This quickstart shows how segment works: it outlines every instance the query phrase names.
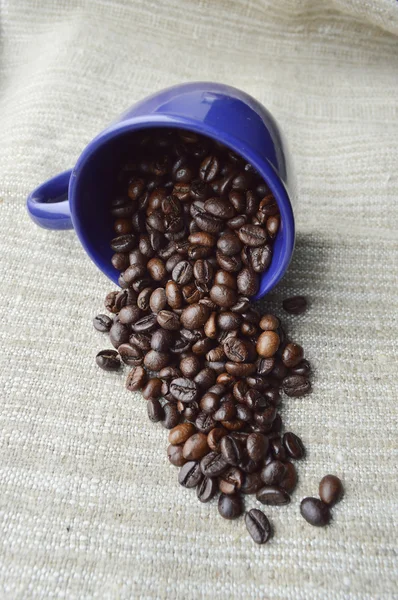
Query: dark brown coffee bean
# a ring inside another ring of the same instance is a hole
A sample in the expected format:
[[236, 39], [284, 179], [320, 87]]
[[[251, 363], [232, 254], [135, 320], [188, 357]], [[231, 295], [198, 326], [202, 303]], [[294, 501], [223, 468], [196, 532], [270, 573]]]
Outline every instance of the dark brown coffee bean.
[[244, 478], [244, 474], [239, 468], [235, 467], [231, 467], [224, 472], [219, 481], [219, 488], [221, 493], [229, 495], [237, 493], [241, 488], [243, 484]]
[[251, 269], [246, 267], [239, 272], [237, 279], [237, 284], [238, 292], [242, 294], [244, 293], [248, 295], [248, 296], [252, 296], [256, 294], [259, 288], [259, 282], [258, 275]]
[[239, 517], [243, 512], [242, 498], [238, 495], [229, 495], [221, 494], [219, 500], [218, 505], [218, 509], [221, 516], [226, 519], [231, 520]]
[[231, 331], [239, 328], [240, 324], [241, 324], [242, 318], [239, 314], [231, 311], [224, 311], [218, 315], [217, 320], [217, 324], [220, 329], [224, 331]]
[[114, 322], [110, 330], [109, 334], [109, 338], [113, 346], [117, 349], [121, 345], [128, 342], [129, 338], [129, 330], [127, 326], [119, 322]]
[[270, 523], [268, 519], [263, 512], [257, 509], [251, 509], [245, 516], [245, 521], [246, 527], [248, 531], [255, 543], [260, 544], [265, 544], [269, 539], [271, 535], [271, 527]]
[[151, 421], [155, 423], [162, 421], [164, 418], [164, 411], [158, 399], [150, 398], [147, 403], [147, 410], [148, 416]]
[[272, 248], [267, 244], [259, 248], [250, 248], [249, 256], [250, 260], [250, 265], [254, 272], [260, 274], [265, 272], [271, 263], [272, 257]]
[[137, 321], [133, 324], [133, 328], [134, 332], [141, 333], [148, 333], [154, 330], [157, 326], [157, 321], [156, 314], [150, 314], [143, 317]]
[[256, 497], [262, 504], [269, 505], [287, 505], [290, 501], [290, 497], [285, 490], [279, 487], [275, 486], [266, 486], [257, 491]]
[[213, 369], [209, 367], [205, 367], [195, 376], [194, 380], [200, 390], [205, 391], [211, 386], [215, 384], [216, 380], [216, 373]]
[[182, 307], [183, 300], [181, 291], [179, 286], [173, 281], [169, 281], [166, 285], [165, 289], [167, 301], [169, 305], [172, 309], [178, 309]]
[[221, 219], [207, 213], [203, 212], [199, 212], [195, 214], [194, 219], [196, 223], [202, 231], [212, 234], [220, 233], [223, 229], [226, 223]]
[[174, 268], [172, 272], [172, 278], [177, 284], [181, 285], [185, 285], [189, 283], [193, 278], [193, 268], [189, 261], [180, 261]]
[[202, 481], [203, 477], [200, 467], [200, 463], [193, 461], [189, 461], [182, 467], [179, 473], [178, 480], [180, 484], [187, 488], [191, 488], [195, 487]]
[[242, 226], [238, 231], [238, 236], [242, 243], [247, 245], [251, 247], [258, 247], [262, 246], [266, 243], [267, 239], [267, 234], [265, 230], [261, 227], [254, 225], [247, 224]]
[[338, 502], [342, 497], [344, 492], [342, 482], [337, 476], [333, 475], [326, 475], [321, 481], [319, 485], [319, 495], [322, 501], [329, 506], [332, 506]]
[[113, 322], [111, 318], [106, 315], [102, 314], [98, 314], [93, 320], [93, 323], [94, 327], [97, 331], [104, 332], [108, 332], [111, 328]]
[[186, 463], [186, 459], [183, 456], [183, 450], [182, 446], [177, 446], [169, 445], [167, 451], [168, 458], [170, 462], [172, 465], [181, 467], [182, 466]]
[[207, 442], [207, 434], [200, 432], [194, 433], [185, 441], [183, 448], [183, 455], [185, 459], [190, 460], [201, 460], [204, 456], [210, 452], [210, 449]]
[[283, 437], [283, 444], [289, 456], [294, 459], [299, 459], [303, 457], [305, 452], [303, 444], [301, 440], [298, 436], [291, 432], [286, 432]]
[[209, 155], [203, 160], [200, 166], [199, 173], [200, 178], [203, 182], [208, 183], [214, 181], [216, 178], [220, 168], [220, 165], [218, 157], [214, 155]]
[[217, 243], [217, 247], [220, 252], [227, 257], [232, 257], [236, 255], [240, 252], [242, 248], [242, 244], [237, 235], [231, 231], [227, 231], [220, 236]]
[[244, 341], [237, 338], [232, 337], [227, 339], [223, 346], [224, 351], [228, 359], [236, 363], [243, 363], [249, 359], [249, 350], [247, 345]]
[[210, 350], [206, 355], [206, 360], [210, 361], [211, 362], [217, 362], [224, 361], [225, 359], [225, 354], [222, 346], [217, 346], [217, 347]]
[[192, 346], [192, 352], [195, 354], [202, 356], [206, 355], [214, 346], [216, 342], [214, 340], [207, 338], [208, 339], [203, 339], [199, 340], [195, 343]]
[[220, 198], [212, 197], [205, 201], [204, 207], [206, 212], [216, 217], [227, 220], [235, 216], [235, 210], [231, 203], [228, 200]]
[[268, 451], [269, 446], [269, 442], [267, 437], [260, 433], [251, 433], [247, 439], [247, 443], [246, 448], [247, 448], [247, 452], [250, 458], [255, 461], [259, 461], [265, 457]]
[[150, 333], [148, 336], [144, 334], [140, 333], [133, 333], [130, 337], [128, 342], [132, 345], [136, 346], [142, 350], [144, 354], [145, 353], [151, 349], [151, 342]]
[[282, 361], [286, 367], [293, 367], [299, 364], [303, 358], [304, 352], [302, 347], [298, 344], [292, 343], [288, 343], [285, 347], [282, 354]]
[[285, 477], [287, 472], [287, 467], [285, 466], [289, 463], [284, 463], [278, 460], [273, 460], [263, 468], [261, 472], [261, 478], [264, 484], [268, 486], [278, 486], [285, 487], [281, 485], [281, 484]]
[[220, 443], [222, 438], [226, 436], [228, 432], [225, 428], [221, 427], [215, 427], [207, 434], [207, 442], [210, 449], [215, 452], [220, 453]]
[[220, 443], [220, 447], [221, 453], [227, 463], [234, 466], [239, 465], [242, 459], [243, 455], [243, 451], [241, 446], [232, 436], [228, 435], [222, 439]]
[[176, 331], [180, 329], [180, 322], [179, 318], [177, 314], [171, 311], [165, 310], [161, 310], [157, 315], [157, 321], [160, 326], [164, 329], [170, 331]]
[[278, 214], [279, 210], [278, 206], [272, 194], [268, 193], [267, 195], [263, 197], [259, 205], [259, 210], [257, 214], [261, 217], [261, 222], [266, 222], [269, 216], [272, 216]]
[[232, 273], [236, 273], [240, 271], [242, 267], [242, 261], [239, 255], [229, 256], [225, 255], [218, 250], [217, 249], [216, 255], [218, 264], [220, 268], [228, 272]]
[[151, 287], [146, 287], [139, 292], [137, 300], [137, 305], [140, 310], [144, 312], [148, 311], [151, 295], [153, 291]]
[[198, 387], [196, 383], [190, 379], [181, 377], [173, 380], [170, 385], [170, 391], [174, 398], [184, 403], [188, 403], [192, 402], [196, 400], [198, 395]]
[[167, 402], [163, 407], [164, 413], [164, 417], [162, 421], [163, 426], [167, 429], [172, 429], [178, 425], [180, 421], [180, 415], [175, 404]]
[[142, 391], [142, 394], [145, 399], [155, 398], [159, 398], [161, 396], [162, 380], [159, 378], [150, 378]]
[[280, 341], [279, 335], [274, 331], [264, 331], [258, 339], [256, 348], [258, 354], [262, 357], [267, 358], [272, 358], [277, 351], [279, 347]]
[[166, 269], [167, 273], [171, 273], [175, 267], [181, 260], [181, 255], [177, 254], [173, 254], [166, 262]]
[[286, 394], [291, 397], [299, 397], [305, 395], [311, 391], [311, 386], [310, 382], [306, 377], [299, 375], [289, 375], [283, 379], [283, 389]]
[[159, 329], [153, 333], [150, 344], [152, 349], [158, 352], [168, 352], [173, 342], [173, 333], [164, 329]]
[[166, 268], [164, 262], [159, 258], [153, 258], [148, 261], [147, 270], [153, 280], [158, 281], [162, 281], [166, 276]]
[[260, 477], [260, 472], [255, 472], [253, 473], [246, 473], [244, 479], [243, 483], [240, 490], [242, 494], [248, 494], [246, 495], [255, 494], [262, 486], [263, 488], [263, 483]]
[[130, 392], [134, 392], [141, 389], [145, 385], [146, 377], [145, 370], [141, 367], [133, 367], [130, 372], [127, 376], [126, 383], [126, 387]]
[[200, 467], [203, 474], [207, 477], [216, 477], [220, 476], [223, 472], [227, 470], [228, 464], [222, 455], [214, 452], [210, 452], [205, 456], [202, 459], [200, 463]]
[[185, 358], [180, 361], [180, 369], [182, 374], [187, 378], [193, 378], [199, 372], [201, 365], [200, 359], [196, 355], [192, 354]]
[[297, 472], [294, 466], [291, 462], [285, 462], [286, 472], [283, 478], [279, 484], [279, 487], [283, 488], [287, 493], [291, 494], [294, 490], [297, 484]]
[[203, 327], [210, 315], [210, 311], [208, 307], [204, 305], [199, 303], [195, 303], [184, 309], [181, 315], [180, 320], [183, 327], [189, 330], [196, 329]]
[[111, 240], [110, 245], [113, 251], [117, 253], [127, 253], [135, 247], [136, 243], [136, 236], [133, 234], [124, 234], [126, 235], [121, 235]]
[[220, 407], [214, 414], [213, 417], [215, 421], [230, 421], [234, 419], [236, 415], [236, 410], [235, 405], [233, 401], [229, 400], [222, 403]]
[[296, 296], [285, 299], [282, 304], [285, 311], [291, 314], [297, 315], [301, 314], [305, 312], [307, 308], [307, 299], [303, 296]]
[[229, 308], [235, 304], [237, 299], [237, 295], [235, 290], [224, 285], [216, 284], [211, 288], [210, 293], [210, 297], [213, 302], [218, 306], [226, 308]]
[[277, 460], [286, 461], [287, 457], [287, 453], [285, 448], [282, 443], [281, 439], [279, 437], [275, 437], [275, 438], [270, 439], [270, 447], [271, 453], [275, 460]]
[[158, 352], [154, 350], [150, 350], [144, 357], [144, 364], [146, 368], [150, 370], [155, 372], [159, 371], [168, 365], [170, 361], [170, 354], [162, 352]]
[[114, 268], [119, 271], [123, 271], [129, 266], [129, 262], [128, 255], [124, 253], [115, 253], [111, 258], [111, 262]]
[[312, 497], [308, 497], [303, 499], [300, 506], [300, 510], [301, 514], [308, 523], [314, 526], [321, 527], [326, 526], [330, 522], [331, 516], [330, 510], [327, 504], [326, 504], [321, 500]]
[[215, 236], [208, 233], [199, 231], [190, 235], [188, 239], [191, 244], [197, 246], [202, 246], [207, 248], [211, 248], [215, 245], [217, 240]]
[[119, 235], [125, 235], [131, 233], [133, 228], [130, 220], [125, 218], [119, 218], [121, 219], [117, 219], [114, 223], [114, 231]]
[[170, 444], [174, 445], [178, 445], [183, 444], [195, 433], [195, 428], [193, 424], [189, 423], [182, 423], [170, 430], [168, 438]]
[[115, 350], [103, 350], [98, 353], [96, 357], [96, 362], [99, 367], [104, 370], [109, 371], [113, 371], [119, 369], [121, 365], [120, 360], [118, 354]]
[[213, 275], [213, 268], [210, 262], [206, 260], [200, 259], [195, 262], [193, 269], [193, 273], [196, 280], [201, 283], [209, 283]]
[[211, 415], [201, 411], [197, 416], [195, 420], [195, 425], [197, 428], [199, 432], [208, 434], [215, 426], [216, 424], [214, 420]]
[[214, 497], [217, 492], [218, 488], [217, 480], [215, 478], [211, 478], [205, 477], [202, 481], [197, 487], [197, 496], [201, 503], [205, 503], [210, 501]]
[[138, 179], [133, 179], [129, 184], [127, 193], [128, 193], [129, 198], [134, 201], [138, 200], [138, 199], [143, 193], [145, 189], [145, 181], [140, 178], [136, 178]]
[[140, 366], [143, 362], [143, 353], [141, 349], [128, 343], [123, 343], [118, 347], [118, 351], [120, 355], [121, 360], [126, 364], [130, 366]]
[[257, 367], [255, 363], [237, 363], [230, 361], [225, 364], [225, 366], [227, 373], [236, 377], [245, 377], [250, 375], [255, 372]]

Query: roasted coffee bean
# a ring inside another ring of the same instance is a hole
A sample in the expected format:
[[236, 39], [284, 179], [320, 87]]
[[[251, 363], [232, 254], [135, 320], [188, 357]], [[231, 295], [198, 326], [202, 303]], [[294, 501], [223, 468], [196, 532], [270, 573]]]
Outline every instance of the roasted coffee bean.
[[168, 439], [170, 444], [174, 445], [178, 445], [183, 444], [195, 433], [195, 427], [190, 423], [181, 423], [172, 429], [169, 433]]
[[124, 343], [118, 346], [118, 350], [121, 360], [126, 364], [130, 366], [140, 366], [143, 362], [143, 353], [141, 349], [128, 343]]
[[206, 360], [210, 361], [211, 362], [217, 362], [224, 361], [226, 357], [222, 346], [217, 346], [217, 347], [210, 350], [206, 355]]
[[199, 372], [201, 365], [200, 359], [196, 355], [192, 354], [180, 360], [180, 369], [182, 374], [187, 378], [193, 378]]
[[98, 353], [96, 357], [96, 362], [99, 367], [104, 370], [109, 371], [113, 371], [119, 369], [121, 365], [120, 360], [118, 354], [115, 350], [103, 350]]
[[170, 331], [176, 331], [180, 329], [180, 321], [177, 314], [174, 312], [166, 310], [161, 310], [157, 315], [157, 321], [161, 328]]
[[319, 495], [322, 501], [328, 506], [332, 506], [338, 502], [342, 497], [344, 492], [342, 482], [337, 476], [333, 475], [326, 475], [321, 481], [319, 485]]
[[247, 473], [245, 474], [243, 483], [240, 489], [241, 493], [249, 495], [254, 494], [262, 487], [263, 487], [263, 483], [260, 477], [260, 472], [255, 472], [253, 473]]
[[106, 315], [102, 314], [98, 314], [93, 320], [93, 323], [94, 327], [97, 331], [104, 332], [108, 332], [111, 328], [113, 322], [111, 318]]
[[146, 368], [152, 371], [159, 371], [168, 365], [170, 361], [170, 354], [162, 352], [158, 352], [154, 350], [150, 350], [144, 357], [144, 364]]
[[138, 295], [137, 301], [137, 305], [140, 310], [144, 312], [148, 311], [150, 304], [149, 306], [151, 296], [153, 291], [152, 288], [148, 287], [140, 291]]
[[199, 179], [196, 179], [191, 182], [191, 186], [190, 195], [193, 201], [198, 201], [204, 200], [209, 194], [209, 186], [203, 181]]
[[167, 305], [167, 300], [165, 290], [162, 288], [157, 288], [151, 294], [149, 302], [149, 306], [152, 312], [157, 314], [161, 311], [165, 309]]
[[119, 322], [114, 322], [110, 330], [109, 334], [109, 338], [113, 346], [117, 349], [121, 345], [127, 343], [129, 339], [129, 330], [127, 326]]
[[226, 271], [222, 270], [218, 270], [215, 275], [214, 278], [214, 284], [217, 284], [224, 285], [233, 289], [236, 289], [237, 285], [236, 282], [236, 278], [230, 273]]
[[215, 421], [230, 421], [234, 419], [236, 415], [236, 410], [235, 405], [233, 401], [229, 400], [222, 403], [220, 407], [214, 414], [213, 417]]
[[164, 413], [164, 417], [162, 421], [163, 426], [167, 429], [172, 429], [178, 425], [180, 421], [180, 416], [178, 412], [177, 408], [174, 403], [167, 402], [163, 407]]
[[242, 498], [238, 495], [229, 495], [221, 494], [219, 498], [218, 507], [219, 512], [222, 517], [226, 519], [231, 520], [239, 517], [243, 512]]
[[299, 397], [309, 393], [311, 389], [311, 385], [309, 380], [305, 376], [299, 375], [289, 375], [283, 379], [283, 390], [288, 396], [295, 397]]
[[138, 366], [132, 368], [127, 377], [126, 382], [126, 388], [130, 391], [136, 391], [140, 389], [144, 386], [146, 379], [146, 375], [145, 371], [142, 366]]
[[250, 458], [255, 461], [259, 461], [265, 457], [268, 451], [269, 446], [269, 442], [267, 437], [260, 433], [251, 433], [247, 439], [247, 445], [246, 443], [247, 452]]
[[205, 393], [200, 401], [200, 406], [201, 410], [207, 414], [213, 415], [214, 412], [216, 412], [220, 404], [220, 397], [216, 394], [209, 392]]
[[304, 359], [294, 367], [290, 369], [290, 374], [293, 375], [301, 375], [307, 377], [308, 377], [311, 371], [311, 367], [309, 361], [305, 359]]
[[126, 218], [119, 218], [121, 219], [117, 219], [114, 223], [114, 231], [119, 235], [125, 235], [131, 233], [133, 228], [132, 229], [132, 224], [130, 220]]
[[226, 223], [221, 219], [207, 213], [203, 211], [199, 211], [194, 215], [194, 219], [196, 223], [202, 231], [212, 234], [220, 233], [223, 229]]
[[239, 328], [242, 320], [242, 317], [238, 314], [231, 311], [224, 311], [218, 315], [217, 320], [217, 324], [220, 329], [224, 331], [231, 331]]
[[200, 390], [205, 391], [211, 386], [215, 384], [216, 380], [216, 374], [215, 370], [209, 367], [205, 367], [195, 376], [194, 380]]
[[173, 342], [173, 337], [174, 337], [172, 332], [164, 329], [159, 329], [152, 334], [150, 345], [152, 349], [158, 352], [168, 352]]
[[177, 378], [181, 376], [180, 370], [175, 367], [169, 366], [167, 366], [159, 371], [158, 376], [164, 381], [170, 381]]
[[215, 245], [217, 240], [216, 236], [210, 234], [205, 232], [200, 231], [189, 235], [188, 240], [192, 245], [197, 246], [201, 246], [207, 248], [213, 248]]
[[210, 262], [206, 260], [200, 259], [195, 262], [193, 269], [193, 273], [196, 280], [201, 283], [206, 283], [210, 282], [213, 275], [213, 268]]
[[144, 277], [144, 278], [134, 281], [132, 285], [133, 290], [138, 293], [147, 288], [147, 287], [151, 285], [151, 280], [148, 278]]
[[248, 423], [252, 421], [253, 417], [252, 411], [246, 406], [239, 403], [236, 407], [236, 415], [237, 419], [246, 423], [247, 422]]
[[239, 238], [233, 231], [227, 231], [221, 235], [218, 240], [217, 245], [218, 250], [225, 256], [230, 257], [236, 255], [240, 252], [242, 248], [242, 244]]
[[283, 488], [287, 493], [291, 494], [294, 490], [297, 484], [297, 472], [294, 466], [291, 462], [285, 462], [286, 472], [284, 476], [279, 485], [279, 487]]
[[204, 207], [206, 212], [219, 218], [227, 220], [235, 216], [235, 210], [231, 203], [228, 200], [220, 198], [212, 197], [205, 201]]
[[285, 366], [289, 368], [294, 367], [300, 363], [303, 358], [304, 353], [302, 347], [298, 344], [292, 343], [288, 343], [285, 347], [282, 353], [282, 360]]
[[268, 519], [263, 512], [257, 509], [251, 509], [245, 516], [245, 521], [246, 527], [248, 531], [255, 543], [260, 544], [264, 544], [270, 539], [271, 533], [271, 527], [270, 523]]
[[233, 230], [238, 230], [248, 222], [248, 217], [245, 215], [238, 215], [228, 220], [227, 223], [228, 227]]
[[133, 333], [130, 337], [128, 342], [132, 345], [136, 346], [142, 350], [145, 353], [151, 349], [151, 341], [150, 334], [146, 335], [142, 333]]
[[200, 303], [196, 303], [191, 305], [183, 310], [180, 319], [181, 323], [183, 327], [189, 330], [198, 329], [203, 327], [210, 315], [210, 311], [208, 307]]
[[232, 337], [227, 339], [223, 346], [224, 351], [228, 359], [236, 363], [242, 363], [246, 361], [250, 358], [249, 352], [249, 348], [246, 342], [237, 338]]
[[[183, 448], [183, 455], [185, 459], [190, 460], [199, 460], [209, 453], [210, 449], [207, 442], [207, 437], [205, 433], [199, 432], [197, 433], [193, 433], [185, 442]], [[194, 425], [191, 426], [194, 428]]]
[[228, 464], [236, 466], [241, 462], [243, 455], [243, 451], [241, 445], [231, 436], [229, 435], [221, 439], [220, 446], [221, 453], [225, 460]]
[[261, 467], [261, 462], [254, 461], [246, 454], [248, 453], [244, 453], [241, 462], [239, 463], [239, 467], [246, 473], [252, 474], [259, 471]]
[[134, 234], [124, 234], [112, 239], [110, 243], [112, 250], [117, 253], [127, 253], [135, 247], [136, 243], [136, 238]]
[[169, 281], [166, 285], [165, 289], [167, 301], [169, 305], [172, 309], [178, 309], [182, 307], [183, 300], [181, 291], [178, 285], [173, 281]]
[[148, 416], [151, 421], [155, 423], [159, 422], [163, 420], [165, 416], [163, 408], [160, 403], [158, 399], [150, 398], [147, 403], [147, 408]]
[[211, 182], [216, 178], [220, 168], [220, 163], [218, 157], [214, 155], [209, 155], [203, 160], [200, 166], [199, 173], [200, 178], [203, 182], [207, 183]]
[[180, 484], [187, 488], [191, 488], [195, 487], [202, 481], [203, 477], [200, 466], [200, 462], [190, 461], [183, 465], [179, 473], [178, 480]]
[[241, 227], [238, 231], [238, 235], [242, 243], [252, 247], [258, 247], [262, 246], [266, 243], [267, 239], [267, 234], [265, 230], [261, 227], [254, 225], [247, 224]]
[[129, 265], [129, 259], [127, 254], [123, 253], [115, 253], [111, 258], [111, 262], [114, 268], [119, 271], [124, 271]]
[[177, 446], [169, 445], [167, 451], [168, 458], [170, 462], [172, 465], [181, 467], [182, 466], [186, 463], [186, 459], [183, 456], [183, 450], [182, 446]]
[[289, 456], [294, 459], [299, 459], [303, 457], [305, 452], [303, 444], [301, 440], [298, 436], [291, 432], [286, 432], [283, 437], [283, 444]]
[[266, 222], [267, 218], [274, 215], [278, 214], [279, 210], [276, 202], [272, 194], [267, 193], [267, 194], [261, 201], [259, 207], [259, 215], [262, 219], [262, 221]]
[[214, 346], [216, 342], [214, 340], [207, 338], [208, 339], [203, 339], [199, 340], [192, 345], [192, 352], [195, 354], [202, 356], [206, 355]]
[[227, 373], [236, 377], [245, 377], [250, 375], [256, 371], [256, 363], [237, 363], [230, 361], [225, 364], [225, 366]]
[[240, 490], [243, 484], [244, 478], [244, 474], [239, 468], [235, 467], [231, 467], [224, 472], [219, 481], [219, 488], [221, 493], [229, 495], [234, 494]]
[[290, 501], [290, 497], [288, 493], [280, 487], [274, 486], [266, 486], [257, 491], [256, 497], [262, 504], [269, 505], [287, 505]]
[[171, 273], [175, 267], [181, 260], [181, 256], [178, 254], [174, 254], [169, 258], [167, 259], [166, 264], [166, 269], [167, 273]]
[[142, 394], [145, 399], [155, 398], [159, 398], [161, 396], [162, 380], [159, 378], [150, 378], [142, 391]]
[[285, 299], [282, 304], [285, 311], [291, 314], [297, 315], [301, 314], [305, 312], [307, 308], [307, 299], [303, 296], [296, 296]]
[[137, 321], [133, 325], [133, 330], [138, 333], [148, 333], [154, 330], [157, 326], [157, 319], [156, 314], [151, 314], [145, 316]]
[[204, 503], [208, 502], [214, 497], [218, 490], [217, 480], [214, 478], [205, 477], [202, 481], [197, 487], [197, 496], [200, 501]]
[[326, 504], [321, 500], [312, 497], [308, 497], [303, 499], [300, 506], [300, 510], [301, 514], [308, 523], [314, 526], [321, 527], [326, 526], [330, 522], [331, 516], [330, 510], [327, 504]]
[[228, 464], [223, 455], [213, 452], [211, 452], [204, 456], [199, 464], [203, 474], [207, 477], [215, 477], [220, 476], [223, 472], [227, 470]]
[[138, 200], [138, 199], [143, 193], [145, 189], [145, 181], [141, 178], [137, 178], [132, 180], [129, 184], [127, 193], [128, 193], [129, 198], [134, 201]]
[[264, 331], [258, 339], [256, 348], [259, 355], [265, 358], [270, 358], [274, 356], [277, 351], [279, 347], [280, 341], [279, 335], [274, 331]]
[[237, 299], [237, 295], [235, 291], [231, 288], [224, 285], [216, 284], [210, 290], [210, 297], [213, 302], [218, 306], [225, 308], [229, 308], [235, 304]]
[[242, 294], [244, 293], [248, 295], [248, 296], [252, 296], [256, 294], [259, 288], [259, 281], [258, 276], [251, 268], [245, 267], [239, 272], [237, 279], [237, 284], [238, 292]]
[[232, 273], [236, 273], [240, 271], [242, 267], [242, 261], [239, 255], [229, 256], [225, 255], [218, 250], [216, 254], [217, 262], [220, 268], [228, 272]]
[[272, 248], [267, 244], [259, 248], [250, 248], [249, 254], [250, 264], [251, 267], [255, 273], [264, 273], [267, 269], [271, 263], [272, 257]]
[[262, 469], [261, 474], [261, 478], [264, 484], [268, 486], [278, 486], [285, 487], [281, 485], [286, 475], [287, 471], [286, 465], [288, 464], [278, 460], [272, 460]]
[[118, 294], [117, 290], [116, 292], [111, 292], [106, 296], [104, 304], [105, 308], [110, 312], [114, 313], [114, 314], [118, 312], [118, 311], [115, 307], [115, 301]]
[[193, 276], [193, 268], [189, 261], [180, 261], [174, 268], [172, 272], [172, 278], [177, 284], [182, 285], [186, 285], [192, 280]]
[[195, 425], [200, 433], [208, 433], [215, 427], [216, 423], [210, 414], [204, 413], [206, 412], [200, 411], [195, 420]]
[[215, 452], [220, 453], [220, 443], [222, 438], [226, 436], [228, 432], [225, 428], [221, 427], [215, 427], [207, 434], [207, 442], [210, 449]]
[[198, 303], [201, 298], [202, 298], [203, 294], [199, 288], [201, 284], [197, 282], [194, 282], [182, 287], [182, 292], [183, 298], [185, 303], [190, 305]]
[[196, 383], [190, 379], [181, 377], [173, 380], [170, 385], [170, 391], [174, 398], [184, 403], [188, 403], [192, 402], [196, 400], [198, 395], [198, 387]]

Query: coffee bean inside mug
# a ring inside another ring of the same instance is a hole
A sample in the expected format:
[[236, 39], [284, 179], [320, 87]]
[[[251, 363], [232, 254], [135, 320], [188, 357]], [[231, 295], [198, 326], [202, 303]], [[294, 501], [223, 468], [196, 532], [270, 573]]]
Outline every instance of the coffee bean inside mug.
[[[245, 496], [250, 495], [262, 504], [280, 506], [288, 504], [297, 480], [296, 470], [291, 461], [304, 456], [304, 443], [291, 432], [283, 434], [279, 409], [282, 393], [295, 399], [311, 391], [310, 366], [300, 345], [288, 339], [279, 318], [271, 314], [262, 315], [250, 299], [259, 291], [259, 278], [270, 266], [281, 221], [278, 206], [267, 184], [253, 166], [227, 147], [216, 141], [193, 132], [177, 129], [149, 129], [131, 136], [128, 152], [113, 183], [114, 195], [110, 198], [109, 217], [113, 224], [114, 236], [109, 242], [113, 266], [120, 271], [119, 283], [122, 291], [108, 293], [104, 306], [111, 316], [100, 314], [94, 319], [95, 330], [109, 334], [113, 349], [100, 351], [96, 362], [101, 369], [117, 371], [123, 364], [131, 369], [125, 386], [131, 391], [142, 390], [149, 419], [169, 430], [167, 453], [170, 463], [180, 468], [178, 480], [184, 488], [195, 488], [200, 503], [208, 502], [221, 491], [218, 503], [219, 514], [226, 519], [235, 519], [244, 513]], [[246, 525], [255, 543], [265, 543], [271, 536], [271, 524], [262, 512], [256, 509], [247, 512]], [[304, 298], [283, 306], [294, 314], [303, 313]]]

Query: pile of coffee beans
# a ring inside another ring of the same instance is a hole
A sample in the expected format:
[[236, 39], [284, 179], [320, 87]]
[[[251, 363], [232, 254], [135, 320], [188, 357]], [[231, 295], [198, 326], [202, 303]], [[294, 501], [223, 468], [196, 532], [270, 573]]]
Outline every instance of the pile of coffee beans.
[[327, 525], [330, 521], [331, 517], [330, 507], [337, 503], [342, 497], [344, 492], [341, 480], [336, 475], [326, 475], [321, 481], [319, 485], [319, 493], [320, 499], [309, 497], [303, 499], [300, 506], [300, 511], [305, 520], [312, 525], [320, 527]]
[[[97, 356], [97, 365], [106, 370], [116, 370], [123, 363], [131, 367], [126, 384], [128, 391], [142, 390], [150, 420], [170, 430], [167, 454], [170, 462], [180, 468], [178, 478], [182, 486], [195, 489], [200, 502], [209, 502], [219, 491], [218, 511], [223, 518], [235, 519], [244, 512], [243, 496], [253, 493], [263, 505], [287, 505], [298, 477], [292, 460], [303, 458], [304, 446], [293, 432], [282, 432], [282, 422], [278, 410], [283, 393], [294, 398], [310, 392], [310, 366], [300, 345], [288, 340], [279, 318], [271, 314], [260, 315], [250, 298], [259, 290], [259, 278], [271, 264], [274, 241], [280, 226], [279, 208], [268, 187], [253, 167], [226, 147], [212, 140], [188, 131], [159, 129], [139, 134], [132, 140], [128, 155], [115, 182], [115, 195], [110, 207], [116, 237], [110, 242], [113, 251], [112, 264], [120, 272], [119, 283], [122, 290], [107, 294], [104, 307], [114, 316], [99, 315], [93, 320], [97, 331], [107, 332], [114, 349], [101, 351]], [[256, 508], [245, 516], [247, 529], [256, 543], [265, 543], [270, 537], [271, 527], [265, 515]], [[284, 308], [294, 314], [301, 314], [306, 308], [305, 298], [297, 297], [284, 302]]]

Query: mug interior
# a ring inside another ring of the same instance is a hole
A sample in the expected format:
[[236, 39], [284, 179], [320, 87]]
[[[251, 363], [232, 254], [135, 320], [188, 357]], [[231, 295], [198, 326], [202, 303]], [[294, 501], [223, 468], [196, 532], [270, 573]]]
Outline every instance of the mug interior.
[[94, 140], [81, 155], [72, 174], [69, 193], [73, 225], [86, 251], [94, 262], [116, 285], [120, 274], [113, 266], [111, 260], [113, 252], [110, 247], [110, 241], [115, 235], [113, 229], [113, 219], [110, 214], [110, 205], [115, 193], [115, 185], [118, 171], [125, 160], [135, 132], [150, 128], [163, 129], [176, 128], [194, 131], [224, 144], [254, 166], [268, 185], [278, 204], [281, 217], [281, 224], [274, 243], [272, 261], [266, 272], [261, 275], [259, 292], [252, 299], [256, 300], [266, 294], [281, 278], [286, 270], [292, 255], [294, 244], [294, 220], [290, 201], [285, 188], [279, 177], [269, 162], [252, 153], [240, 140], [236, 140], [216, 132], [211, 132], [201, 124], [196, 125], [167, 122], [167, 125], [158, 121], [151, 123], [146, 119], [144, 123], [128, 121], [117, 125]]

